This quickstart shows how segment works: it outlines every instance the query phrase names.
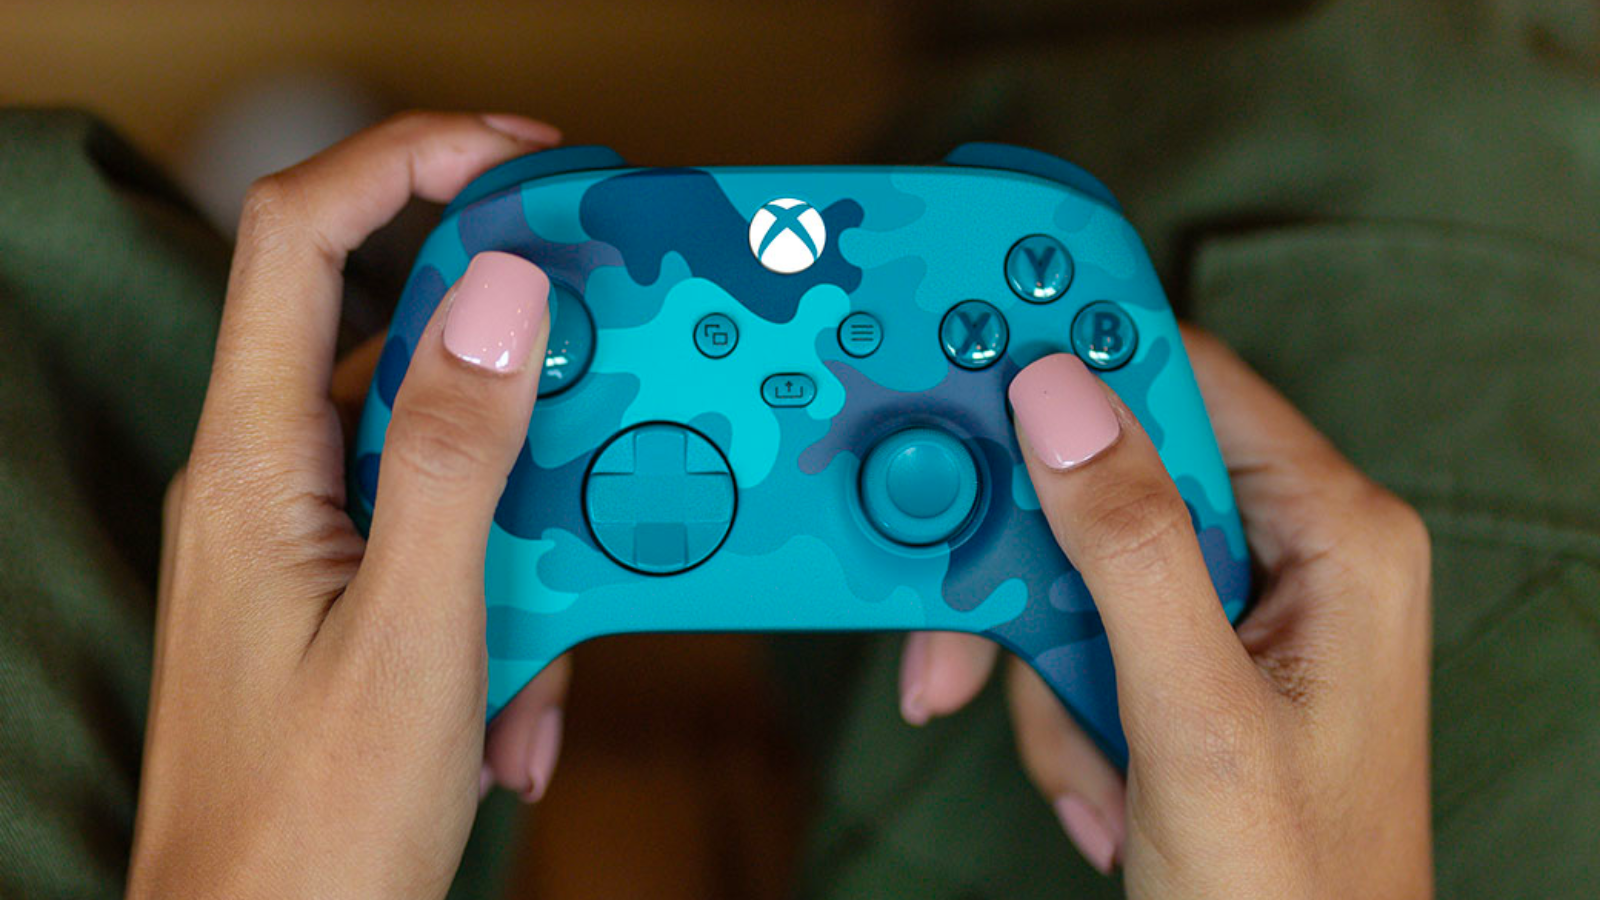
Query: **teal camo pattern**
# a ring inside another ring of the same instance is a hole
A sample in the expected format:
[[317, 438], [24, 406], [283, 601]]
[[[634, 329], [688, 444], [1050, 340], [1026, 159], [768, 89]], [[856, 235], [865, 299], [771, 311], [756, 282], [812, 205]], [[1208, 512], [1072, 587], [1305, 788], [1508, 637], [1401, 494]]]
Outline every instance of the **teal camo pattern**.
[[[1030, 662], [1115, 759], [1124, 759], [1109, 651], [1089, 593], [1051, 537], [1016, 447], [1005, 398], [1010, 378], [1047, 353], [1070, 351], [1073, 314], [1096, 300], [1117, 302], [1137, 326], [1138, 348], [1128, 365], [1102, 375], [1145, 425], [1187, 502], [1216, 587], [1231, 620], [1242, 615], [1249, 590], [1249, 559], [1228, 480], [1169, 306], [1135, 230], [1113, 206], [1050, 180], [988, 168], [906, 167], [611, 169], [540, 177], [450, 210], [424, 246], [398, 307], [360, 425], [353, 461], [353, 513], [369, 521], [388, 418], [411, 354], [436, 307], [475, 253], [495, 249], [527, 257], [586, 300], [597, 332], [591, 368], [569, 391], [540, 400], [492, 527], [486, 562], [490, 716], [557, 655], [591, 637], [628, 632], [737, 631], [950, 630], [984, 634]], [[598, 547], [583, 514], [583, 484], [597, 451], [624, 428], [653, 421], [687, 424], [724, 454], [737, 485], [737, 512], [722, 546], [707, 561], [678, 575], [649, 575], [620, 565]], [[862, 458], [880, 439], [910, 425], [931, 425], [958, 435], [978, 458], [982, 486], [978, 514], [955, 539], [931, 548], [908, 548], [883, 539], [864, 519], [856, 488]], [[796, 274], [769, 273], [750, 251], [749, 222], [759, 208], [779, 197], [800, 198], [822, 213], [827, 239], [815, 264]], [[955, 367], [940, 348], [939, 325], [947, 310], [971, 298], [1000, 309], [1012, 334], [1003, 359], [979, 372]], [[1076, 265], [1069, 289], [1051, 304], [1025, 303], [1008, 288], [1003, 265], [1011, 245], [1031, 234], [1050, 234], [1066, 245]], [[817, 383], [815, 400], [803, 408], [772, 408], [760, 396], [762, 381], [776, 373], [805, 373]], [[882, 347], [860, 360], [841, 351], [836, 334], [841, 320], [862, 310], [883, 325]], [[695, 349], [693, 327], [710, 312], [731, 316], [740, 331], [735, 351], [712, 360]]]

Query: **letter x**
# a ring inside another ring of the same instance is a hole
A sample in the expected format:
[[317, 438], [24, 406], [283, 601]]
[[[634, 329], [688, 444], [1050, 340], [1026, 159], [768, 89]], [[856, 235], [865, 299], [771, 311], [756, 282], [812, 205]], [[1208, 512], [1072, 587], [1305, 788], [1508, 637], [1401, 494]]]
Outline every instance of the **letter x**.
[[986, 327], [991, 317], [989, 313], [980, 311], [970, 316], [966, 313], [958, 310], [955, 315], [966, 331], [959, 354], [964, 356], [973, 350], [978, 348], [987, 349], [987, 345], [983, 340], [982, 330]]
[[764, 253], [772, 242], [784, 232], [792, 232], [803, 242], [813, 257], [817, 257], [819, 252], [808, 232], [800, 222], [800, 216], [805, 212], [812, 209], [810, 205], [802, 203], [787, 209], [770, 202], [761, 208], [775, 216], [775, 221], [762, 240], [756, 254], [758, 258]]

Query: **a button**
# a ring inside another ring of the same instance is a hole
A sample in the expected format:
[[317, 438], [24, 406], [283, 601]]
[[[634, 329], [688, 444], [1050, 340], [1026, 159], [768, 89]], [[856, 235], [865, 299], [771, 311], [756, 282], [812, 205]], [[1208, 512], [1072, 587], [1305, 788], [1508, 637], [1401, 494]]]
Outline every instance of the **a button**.
[[738, 342], [738, 329], [732, 319], [720, 313], [715, 313], [703, 317], [695, 326], [694, 339], [697, 349], [706, 356], [713, 359], [720, 359], [732, 352]]
[[890, 541], [913, 546], [925, 546], [945, 541], [959, 533], [969, 520], [978, 498], [979, 476], [972, 455], [958, 439], [946, 432], [931, 428], [912, 428], [895, 433], [872, 449], [863, 466], [859, 485], [863, 508], [871, 524]]
[[966, 369], [983, 369], [997, 362], [1005, 352], [1009, 336], [1007, 323], [999, 311], [989, 304], [979, 300], [968, 300], [957, 305], [946, 314], [940, 326], [940, 338], [945, 353], [952, 362]]
[[1076, 315], [1071, 328], [1071, 337], [1074, 350], [1081, 360], [1093, 368], [1100, 370], [1111, 370], [1126, 364], [1137, 348], [1138, 338], [1137, 329], [1129, 315], [1118, 305], [1109, 301], [1098, 301], [1087, 306]]
[[868, 356], [875, 352], [881, 344], [883, 337], [882, 327], [878, 320], [869, 314], [858, 312], [849, 316], [841, 322], [838, 331], [838, 338], [842, 351], [853, 357], [860, 358]]
[[769, 405], [775, 407], [802, 407], [810, 404], [815, 397], [816, 389], [813, 379], [803, 374], [787, 373], [770, 376], [764, 381], [761, 388], [762, 399]]
[[1064, 246], [1056, 239], [1047, 235], [1032, 235], [1017, 242], [1008, 252], [1005, 263], [1006, 277], [1011, 288], [1020, 298], [1032, 303], [1048, 303], [1059, 297], [1071, 285], [1075, 268], [1073, 260]]
[[575, 384], [586, 372], [593, 355], [595, 331], [591, 316], [584, 303], [577, 293], [564, 285], [552, 282], [550, 293], [550, 312], [551, 322], [544, 367], [540, 377], [538, 395], [544, 397], [560, 393]]
[[1107, 187], [1084, 169], [1059, 157], [1029, 148], [990, 142], [973, 142], [958, 146], [945, 157], [944, 161], [947, 165], [980, 167], [1017, 172], [1050, 180], [1077, 190], [1121, 212], [1121, 206]]
[[584, 490], [585, 514], [596, 542], [616, 562], [646, 574], [672, 574], [689, 569], [710, 557], [721, 545], [731, 526], [735, 508], [735, 484], [725, 457], [708, 439], [693, 430], [675, 424], [651, 423], [622, 432], [601, 450], [591, 467]]

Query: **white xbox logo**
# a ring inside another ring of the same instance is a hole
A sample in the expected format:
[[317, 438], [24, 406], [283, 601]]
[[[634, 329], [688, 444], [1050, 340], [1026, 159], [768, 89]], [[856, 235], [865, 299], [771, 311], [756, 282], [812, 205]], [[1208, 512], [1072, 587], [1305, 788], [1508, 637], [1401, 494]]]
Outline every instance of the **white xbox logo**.
[[793, 274], [808, 268], [819, 258], [825, 248], [826, 228], [820, 212], [808, 203], [795, 198], [779, 198], [766, 203], [750, 220], [749, 241], [752, 252], [766, 269], [782, 274]]

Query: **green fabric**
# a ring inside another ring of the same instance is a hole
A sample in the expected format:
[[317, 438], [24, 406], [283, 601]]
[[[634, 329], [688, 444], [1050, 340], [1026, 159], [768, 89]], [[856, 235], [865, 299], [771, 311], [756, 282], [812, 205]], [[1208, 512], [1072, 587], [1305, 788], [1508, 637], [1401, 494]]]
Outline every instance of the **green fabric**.
[[[0, 111], [0, 898], [108, 898], [121, 896], [132, 829], [148, 687], [162, 491], [185, 457], [203, 396], [230, 250], [140, 158], [87, 116], [68, 112]], [[500, 797], [482, 814], [456, 896], [488, 896], [497, 891], [515, 801]]]
[[[1006, 140], [1057, 152], [1102, 177], [1126, 205], [1180, 311], [1228, 340], [1362, 467], [1420, 508], [1434, 536], [1436, 621], [1433, 712], [1436, 861], [1440, 897], [1593, 897], [1600, 882], [1600, 118], [1600, 14], [1592, 4], [1553, 2], [1184, 3], [1178, 18], [1141, 3], [1046, 4], [1039, 0], [947, 2], [934, 34], [982, 34], [985, 44], [940, 47], [917, 106], [891, 127], [881, 158], [935, 157], [962, 140]], [[862, 647], [865, 660], [823, 708], [835, 716], [805, 868], [807, 898], [1120, 897], [1120, 882], [1097, 877], [1079, 858], [1017, 766], [1000, 691], [989, 690], [967, 711], [918, 731], [897, 721], [898, 638]], [[780, 645], [791, 670], [803, 667], [796, 650]], [[815, 693], [795, 693], [795, 704], [809, 709]]]

